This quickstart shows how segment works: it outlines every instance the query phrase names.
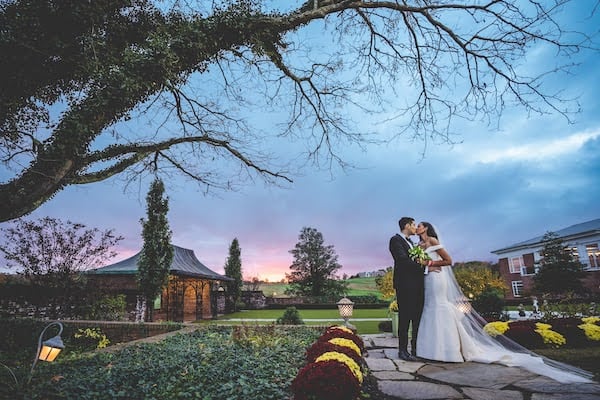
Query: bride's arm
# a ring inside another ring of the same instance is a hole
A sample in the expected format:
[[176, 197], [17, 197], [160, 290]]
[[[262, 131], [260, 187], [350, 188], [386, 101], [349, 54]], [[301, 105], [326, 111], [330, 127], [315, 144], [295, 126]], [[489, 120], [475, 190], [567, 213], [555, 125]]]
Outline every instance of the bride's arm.
[[441, 248], [436, 250], [437, 254], [443, 259], [440, 260], [432, 261], [431, 266], [436, 267], [448, 266], [452, 265], [452, 260], [449, 254], [448, 253], [444, 248]]
[[[452, 260], [448, 252], [443, 247], [441, 248], [436, 250], [437, 254], [441, 257], [441, 260], [431, 261], [428, 266], [431, 268], [432, 267], [437, 267], [448, 266], [452, 265]], [[439, 245], [439, 241], [435, 238], [431, 238], [431, 245]]]

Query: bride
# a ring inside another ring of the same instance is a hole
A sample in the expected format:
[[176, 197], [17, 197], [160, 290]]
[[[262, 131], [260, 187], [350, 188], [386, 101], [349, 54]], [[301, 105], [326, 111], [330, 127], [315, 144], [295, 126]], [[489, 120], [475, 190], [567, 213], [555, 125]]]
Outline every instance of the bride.
[[592, 374], [572, 366], [542, 357], [528, 350], [502, 335], [495, 337], [489, 335], [482, 329], [486, 322], [470, 305], [456, 281], [451, 267], [452, 261], [450, 256], [441, 244], [433, 225], [427, 222], [422, 222], [418, 225], [416, 233], [422, 238], [419, 244], [432, 259], [430, 263], [431, 271], [425, 278], [425, 294], [423, 311], [419, 326], [416, 348], [417, 356], [425, 359], [449, 362], [459, 362], [468, 361], [484, 363], [495, 363], [522, 368], [540, 375], [544, 375], [562, 383], [581, 382], [591, 383]]

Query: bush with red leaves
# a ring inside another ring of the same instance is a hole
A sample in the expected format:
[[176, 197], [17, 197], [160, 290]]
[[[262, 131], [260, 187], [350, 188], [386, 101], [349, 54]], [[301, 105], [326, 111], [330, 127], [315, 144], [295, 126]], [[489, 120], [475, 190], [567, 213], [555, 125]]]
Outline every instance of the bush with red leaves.
[[344, 346], [337, 345], [326, 341], [316, 341], [311, 347], [307, 349], [306, 354], [306, 359], [308, 363], [314, 362], [316, 358], [317, 358], [324, 353], [329, 352], [338, 352], [346, 355], [356, 362], [359, 365], [361, 365], [363, 361], [362, 356], [356, 353], [356, 351], [348, 347]]
[[362, 355], [364, 352], [364, 343], [362, 339], [358, 335], [341, 330], [342, 329], [328, 328], [321, 337], [319, 337], [318, 341], [322, 341], [326, 342], [334, 338], [343, 338], [352, 340], [356, 344], [360, 350]]
[[294, 400], [318, 400], [322, 399], [333, 400], [353, 400], [357, 398], [360, 393], [361, 387], [357, 379], [347, 366], [342, 363], [331, 360], [314, 363], [310, 363], [301, 369], [292, 383], [291, 388], [294, 395]]

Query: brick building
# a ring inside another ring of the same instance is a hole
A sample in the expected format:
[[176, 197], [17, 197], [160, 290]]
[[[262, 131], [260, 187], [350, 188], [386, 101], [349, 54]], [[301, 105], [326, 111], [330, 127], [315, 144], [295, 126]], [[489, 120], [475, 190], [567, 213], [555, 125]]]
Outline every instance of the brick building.
[[[541, 258], [540, 253], [543, 247], [543, 235], [492, 251], [499, 257], [498, 264], [500, 274], [510, 289], [505, 295], [505, 300], [513, 300], [518, 299], [529, 293], [533, 286], [533, 278], [538, 270], [538, 264]], [[600, 294], [600, 219], [597, 219], [570, 226], [555, 232], [563, 242], [584, 266], [586, 275], [583, 281], [584, 286], [596, 294]]]

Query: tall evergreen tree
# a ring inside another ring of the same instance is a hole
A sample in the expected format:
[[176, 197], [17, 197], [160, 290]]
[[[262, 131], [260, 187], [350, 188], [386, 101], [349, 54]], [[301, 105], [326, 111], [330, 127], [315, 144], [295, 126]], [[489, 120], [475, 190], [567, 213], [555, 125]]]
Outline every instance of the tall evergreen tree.
[[162, 181], [157, 178], [153, 182], [147, 196], [147, 220], [141, 219], [143, 230], [142, 234], [144, 241], [143, 247], [138, 262], [138, 287], [145, 299], [146, 307], [145, 319], [150, 322], [153, 318], [153, 301], [162, 291], [168, 282], [169, 271], [173, 257], [173, 248], [171, 244], [171, 232], [167, 218], [168, 206], [168, 198], [164, 198], [164, 186]]
[[539, 271], [534, 278], [534, 286], [537, 291], [542, 293], [559, 294], [563, 294], [569, 292], [581, 293], [583, 290], [581, 279], [584, 273], [582, 270], [583, 266], [573, 255], [567, 246], [565, 246], [561, 238], [554, 232], [547, 232], [542, 239], [544, 246], [540, 252], [541, 258], [539, 265]]
[[238, 239], [234, 237], [229, 249], [229, 255], [226, 261], [225, 268], [225, 275], [235, 280], [227, 283], [228, 298], [230, 298], [230, 302], [229, 307], [234, 310], [237, 310], [237, 306], [240, 301], [243, 283], [242, 274], [241, 249], [240, 250]]
[[337, 279], [335, 272], [342, 268], [338, 261], [338, 257], [334, 249], [333, 245], [324, 245], [323, 235], [315, 228], [303, 227], [299, 236], [299, 241], [290, 252], [294, 256], [294, 260], [290, 268], [293, 272], [286, 274], [289, 284], [288, 292], [299, 295], [312, 296], [338, 296], [343, 295], [346, 291], [347, 283]]

